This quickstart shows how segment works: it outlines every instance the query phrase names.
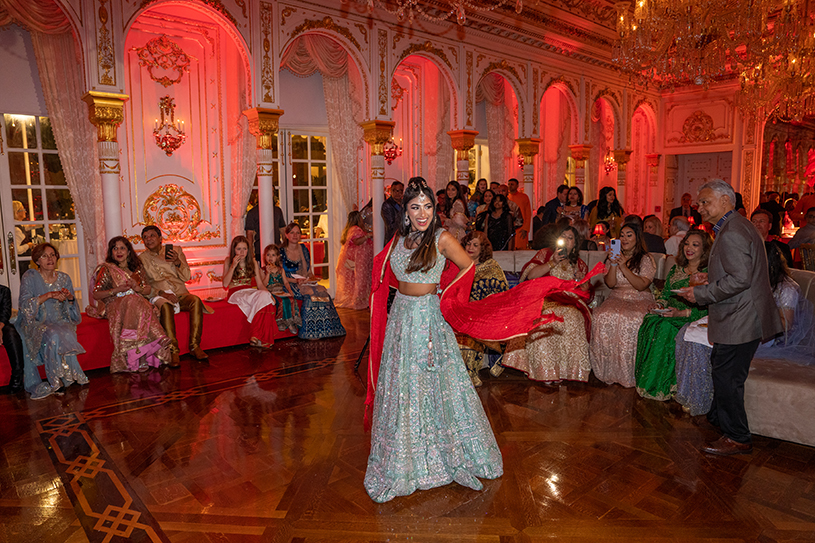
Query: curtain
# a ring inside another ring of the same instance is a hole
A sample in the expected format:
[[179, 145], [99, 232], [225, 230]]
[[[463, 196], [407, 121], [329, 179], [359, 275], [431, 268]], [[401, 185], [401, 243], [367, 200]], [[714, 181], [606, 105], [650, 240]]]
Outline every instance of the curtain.
[[352, 209], [358, 203], [357, 184], [359, 151], [363, 144], [363, 131], [359, 124], [362, 120], [362, 105], [359, 99], [359, 75], [351, 63], [347, 53], [339, 43], [327, 37], [314, 34], [306, 34], [297, 39], [281, 58], [281, 66], [299, 77], [307, 77], [319, 71], [323, 78], [323, 86], [331, 148], [332, 166], [338, 178], [335, 183], [339, 188], [346, 211]]
[[447, 133], [450, 129], [450, 107], [449, 92], [442, 76], [438, 69], [427, 69], [423, 70], [425, 99], [424, 118], [424, 136], [423, 149], [427, 159], [428, 183], [435, 190], [444, 189], [448, 182], [455, 179], [453, 172], [453, 156], [452, 141]]
[[[238, 235], [243, 235], [244, 218], [246, 214], [246, 208], [254, 185], [254, 181], [257, 168], [256, 137], [249, 132], [248, 121], [245, 115], [239, 113], [239, 117], [234, 135], [229, 141], [232, 159], [231, 166], [233, 183], [231, 207], [231, 239]], [[241, 112], [249, 107], [242, 103]]]
[[56, 3], [51, 0], [39, 0], [35, 2], [28, 0], [0, 0], [0, 27], [15, 22], [32, 32], [39, 32], [51, 34], [58, 34], [71, 32], [70, 22]]
[[490, 175], [490, 181], [505, 183], [510, 176], [508, 165], [512, 159], [512, 155], [515, 144], [513, 120], [517, 116], [507, 107], [505, 81], [503, 77], [497, 74], [490, 74], [479, 83], [476, 93], [476, 101], [486, 101], [486, 113], [487, 135], [489, 149]]

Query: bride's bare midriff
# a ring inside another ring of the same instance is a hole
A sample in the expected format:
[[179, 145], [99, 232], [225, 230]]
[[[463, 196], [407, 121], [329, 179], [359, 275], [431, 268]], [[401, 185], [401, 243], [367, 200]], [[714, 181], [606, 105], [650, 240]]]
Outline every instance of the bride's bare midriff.
[[398, 285], [398, 289], [401, 294], [409, 296], [422, 296], [436, 292], [437, 286], [435, 283], [414, 283], [402, 282], [400, 281]]

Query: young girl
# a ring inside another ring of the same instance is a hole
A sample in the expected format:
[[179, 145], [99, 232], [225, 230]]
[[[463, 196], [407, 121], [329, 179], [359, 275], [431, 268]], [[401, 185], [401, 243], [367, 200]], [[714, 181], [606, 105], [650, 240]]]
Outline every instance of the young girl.
[[[224, 263], [223, 287], [229, 289], [228, 302], [239, 306], [250, 324], [251, 336], [250, 345], [267, 349], [274, 344], [274, 307], [275, 302], [270, 293], [263, 287], [264, 283], [261, 278], [259, 266], [249, 251], [249, 243], [247, 238], [243, 236], [238, 236], [232, 240], [229, 256]], [[252, 286], [253, 280], [257, 289]]]
[[269, 292], [274, 296], [277, 307], [276, 319], [279, 330], [288, 329], [291, 333], [296, 335], [302, 322], [297, 303], [293, 301], [294, 294], [280, 262], [280, 248], [272, 243], [265, 248], [264, 253], [265, 268], [261, 272], [261, 280]]

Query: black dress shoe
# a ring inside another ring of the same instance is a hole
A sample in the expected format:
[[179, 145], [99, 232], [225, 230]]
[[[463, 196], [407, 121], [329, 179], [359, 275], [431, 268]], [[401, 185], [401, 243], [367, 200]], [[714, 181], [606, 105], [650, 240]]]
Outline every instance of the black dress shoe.
[[710, 454], [722, 456], [727, 456], [739, 454], [752, 454], [752, 443], [739, 443], [723, 435], [722, 437], [706, 446], [701, 448], [701, 451]]

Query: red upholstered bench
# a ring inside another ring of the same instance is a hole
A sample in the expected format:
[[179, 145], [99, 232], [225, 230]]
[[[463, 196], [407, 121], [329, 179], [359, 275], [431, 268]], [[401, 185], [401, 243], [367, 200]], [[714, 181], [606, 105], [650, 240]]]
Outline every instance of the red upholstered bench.
[[[215, 302], [205, 302], [216, 311], [211, 315], [204, 314], [202, 343], [201, 347], [206, 350], [250, 343], [250, 335], [249, 324], [238, 306], [224, 300]], [[83, 313], [81, 322], [77, 328], [77, 337], [80, 344], [85, 348], [86, 352], [78, 357], [81, 367], [86, 370], [108, 367], [113, 347], [110, 338], [108, 320], [92, 318]], [[189, 352], [189, 315], [185, 311], [175, 315], [176, 329], [181, 355]], [[0, 386], [8, 385], [10, 378], [10, 368], [5, 349], [0, 346]], [[280, 331], [275, 326], [275, 340], [294, 337], [288, 330]]]

